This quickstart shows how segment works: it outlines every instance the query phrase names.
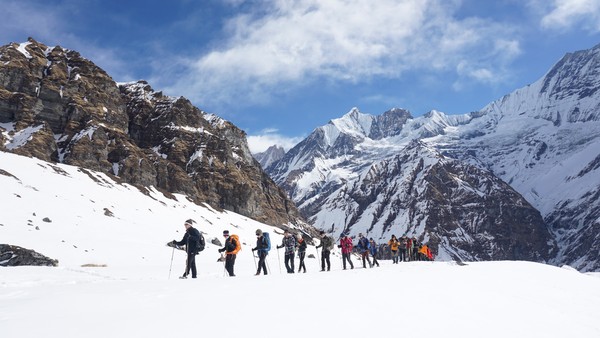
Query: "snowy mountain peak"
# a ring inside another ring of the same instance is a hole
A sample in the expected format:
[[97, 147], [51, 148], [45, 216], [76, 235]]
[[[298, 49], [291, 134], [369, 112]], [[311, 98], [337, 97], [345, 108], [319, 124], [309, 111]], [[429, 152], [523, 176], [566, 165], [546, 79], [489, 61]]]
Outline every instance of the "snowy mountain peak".
[[259, 153], [253, 155], [256, 160], [260, 163], [263, 168], [267, 168], [273, 163], [279, 161], [285, 154], [285, 149], [277, 145], [272, 145], [274, 146], [269, 147], [266, 151]]
[[358, 108], [353, 108], [352, 110], [340, 118], [331, 120], [329, 125], [333, 125], [340, 133], [361, 137], [364, 137], [368, 135], [370, 131], [374, 116], [360, 112]]

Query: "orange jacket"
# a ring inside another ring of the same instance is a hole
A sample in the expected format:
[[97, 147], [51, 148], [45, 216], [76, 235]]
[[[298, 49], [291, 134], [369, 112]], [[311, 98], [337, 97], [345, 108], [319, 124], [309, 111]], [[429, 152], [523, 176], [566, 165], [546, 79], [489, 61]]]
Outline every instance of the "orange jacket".
[[399, 242], [397, 240], [391, 239], [392, 240], [388, 241], [388, 246], [390, 246], [391, 250], [396, 251], [398, 251]]

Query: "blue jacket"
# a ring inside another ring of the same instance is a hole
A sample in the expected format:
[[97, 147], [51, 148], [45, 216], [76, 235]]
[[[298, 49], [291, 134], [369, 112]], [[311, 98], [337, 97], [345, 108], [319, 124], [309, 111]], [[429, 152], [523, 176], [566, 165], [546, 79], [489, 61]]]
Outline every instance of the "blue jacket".
[[363, 237], [359, 239], [359, 241], [357, 247], [361, 253], [362, 253], [369, 250], [369, 240], [365, 237]]
[[373, 257], [374, 256], [377, 254], [377, 246], [376, 244], [372, 245], [371, 244], [369, 241], [369, 247], [370, 253]]

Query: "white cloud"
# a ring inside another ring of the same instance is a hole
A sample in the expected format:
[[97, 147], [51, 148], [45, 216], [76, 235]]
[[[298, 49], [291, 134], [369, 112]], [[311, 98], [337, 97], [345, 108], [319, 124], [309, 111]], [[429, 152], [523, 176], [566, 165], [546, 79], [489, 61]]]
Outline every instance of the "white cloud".
[[569, 29], [574, 27], [580, 25], [585, 29], [595, 33], [600, 31], [600, 1], [596, 0], [554, 0], [552, 4], [548, 7], [549, 11], [541, 20], [541, 26], [546, 29], [550, 29], [554, 30], [561, 29]]
[[[455, 69], [464, 59], [480, 68], [499, 69], [518, 48], [518, 42], [508, 54], [495, 48], [503, 42], [514, 42], [514, 30], [507, 25], [476, 18], [456, 19], [454, 15], [460, 5], [461, 1], [427, 0], [329, 0], [263, 0], [253, 7], [253, 11], [238, 15], [229, 21], [226, 30], [228, 37], [220, 47], [197, 58], [188, 74], [180, 78], [170, 91], [182, 93], [197, 102], [257, 103], [269, 101], [271, 95], [277, 95], [302, 86], [310, 86], [316, 79], [337, 82], [359, 82], [377, 77], [397, 78], [409, 70], [434, 71]], [[474, 76], [475, 81], [482, 77]]]
[[248, 141], [249, 147], [252, 153], [258, 153], [266, 151], [270, 146], [277, 145], [284, 148], [287, 151], [305, 138], [303, 137], [288, 137], [280, 134], [278, 130], [269, 128], [262, 131], [257, 135], [248, 135], [247, 139]]

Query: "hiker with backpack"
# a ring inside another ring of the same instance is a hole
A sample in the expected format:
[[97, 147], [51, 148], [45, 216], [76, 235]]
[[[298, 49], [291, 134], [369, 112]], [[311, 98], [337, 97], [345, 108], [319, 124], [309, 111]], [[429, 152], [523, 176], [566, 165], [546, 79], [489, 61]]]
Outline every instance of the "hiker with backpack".
[[415, 236], [414, 238], [413, 236], [412, 241], [413, 247], [412, 252], [413, 260], [415, 261], [419, 260], [419, 256], [418, 251], [419, 253], [420, 244]]
[[338, 248], [341, 248], [342, 253], [343, 269], [346, 270], [346, 261], [348, 261], [352, 270], [354, 267], [351, 258], [353, 247], [352, 239], [349, 237], [344, 233], [341, 233], [340, 245], [338, 245]]
[[401, 237], [399, 241], [399, 261], [403, 261], [402, 262], [406, 261], [406, 249], [407, 239], [405, 235]]
[[398, 264], [398, 255], [399, 243], [395, 235], [392, 235], [391, 239], [388, 242], [388, 246], [390, 247], [392, 259], [393, 264]]
[[241, 250], [241, 244], [237, 235], [229, 235], [229, 230], [224, 230], [223, 235], [225, 238], [225, 242], [224, 247], [218, 250], [220, 253], [225, 252], [226, 256], [225, 261], [225, 268], [229, 275], [231, 277], [235, 276], [234, 271], [234, 266], [236, 258], [237, 253]]
[[372, 266], [371, 262], [369, 258], [369, 240], [365, 237], [364, 237], [362, 233], [359, 233], [359, 240], [357, 245], [357, 249], [358, 249], [362, 259], [363, 267], [364, 268], [366, 268], [366, 263], [368, 262], [369, 263], [369, 267], [372, 268]]
[[305, 274], [306, 272], [306, 267], [304, 261], [306, 253], [307, 245], [306, 241], [304, 239], [301, 234], [298, 234], [297, 239], [297, 245], [299, 261], [299, 266], [298, 273], [300, 273], [302, 269]]
[[191, 269], [192, 278], [197, 278], [197, 270], [195, 262], [195, 257], [198, 253], [204, 249], [204, 241], [202, 236], [200, 232], [192, 226], [196, 222], [192, 219], [187, 219], [184, 224], [186, 231], [181, 241], [173, 240], [170, 244], [180, 246], [185, 245], [186, 249], [187, 256], [186, 263], [186, 268], [184, 273], [179, 279], [186, 279], [189, 274]]
[[253, 252], [257, 250], [259, 259], [257, 273], [256, 271], [256, 276], [260, 275], [261, 269], [264, 271], [264, 275], [267, 275], [266, 258], [270, 249], [270, 239], [268, 233], [263, 233], [262, 229], [257, 229], [255, 233], [257, 237], [257, 242], [256, 247], [252, 249]]
[[374, 241], [373, 238], [370, 238], [369, 243], [369, 249], [370, 253], [373, 258], [373, 262], [372, 266], [378, 265], [376, 266], [378, 267], [380, 266], [378, 262], [376, 257], [377, 255], [377, 245]]
[[[319, 233], [321, 239], [320, 243], [316, 248], [318, 253], [318, 249], [322, 247], [321, 262], [321, 268], [322, 266], [321, 272], [326, 271], [330, 271], [331, 266], [330, 259], [330, 253], [333, 248], [333, 241], [331, 237], [327, 236], [322, 229]], [[327, 270], [324, 269], [327, 264]]]
[[276, 247], [278, 248], [276, 249], [285, 248], [285, 266], [288, 273], [295, 273], [294, 264], [294, 260], [296, 244], [296, 240], [294, 236], [287, 230], [284, 231], [284, 236], [282, 240], [282, 244]]

